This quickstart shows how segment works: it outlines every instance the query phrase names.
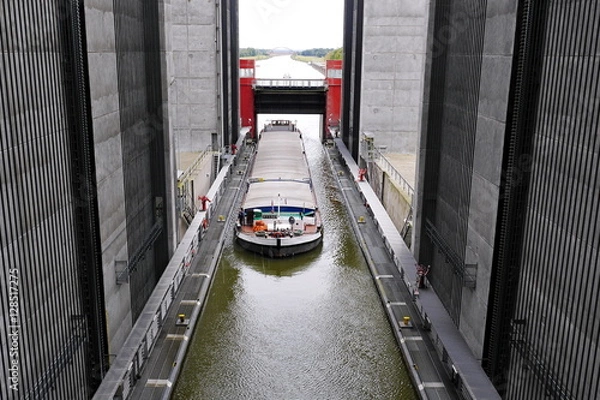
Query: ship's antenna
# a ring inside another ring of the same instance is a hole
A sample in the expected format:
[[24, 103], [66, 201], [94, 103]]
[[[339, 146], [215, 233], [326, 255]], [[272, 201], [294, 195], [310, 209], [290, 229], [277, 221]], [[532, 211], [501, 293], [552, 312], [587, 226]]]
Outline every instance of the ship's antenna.
[[278, 213], [277, 217], [279, 220], [280, 216], [280, 212], [281, 200], [281, 196], [279, 192], [278, 195]]

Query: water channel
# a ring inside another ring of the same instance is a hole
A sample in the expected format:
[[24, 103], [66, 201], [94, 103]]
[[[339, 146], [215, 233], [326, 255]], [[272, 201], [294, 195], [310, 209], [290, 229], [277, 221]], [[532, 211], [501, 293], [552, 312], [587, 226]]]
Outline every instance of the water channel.
[[267, 259], [245, 251], [234, 244], [233, 235], [229, 235], [206, 305], [195, 332], [174, 393], [173, 399], [417, 399], [366, 264], [354, 237], [349, 218], [319, 139], [320, 116], [284, 116], [296, 120], [304, 138], [313, 180], [318, 191], [318, 201], [324, 218], [325, 234], [323, 245], [314, 252], [284, 260]]

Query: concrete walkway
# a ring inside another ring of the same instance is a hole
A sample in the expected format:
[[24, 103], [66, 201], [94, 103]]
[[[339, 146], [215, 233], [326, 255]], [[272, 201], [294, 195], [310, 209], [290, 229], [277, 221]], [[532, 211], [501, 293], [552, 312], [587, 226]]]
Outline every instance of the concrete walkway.
[[[358, 168], [341, 139], [335, 139], [335, 146], [329, 149], [329, 155], [350, 212], [354, 217], [354, 229], [375, 280], [380, 296], [414, 382], [422, 399], [449, 399], [459, 398], [483, 400], [500, 400], [500, 397], [450, 318], [432, 288], [416, 289], [416, 261], [368, 182], [357, 182]], [[409, 317], [409, 324], [405, 323], [405, 317]]]
[[[411, 293], [406, 289], [405, 278], [390, 257], [389, 252], [373, 218], [371, 205], [365, 206], [366, 202], [357, 187], [356, 177], [347, 166], [347, 162], [335, 147], [331, 147], [328, 152], [334, 173], [337, 175], [340, 189], [344, 196], [350, 213], [354, 219], [354, 228], [360, 246], [366, 258], [382, 302], [413, 381], [421, 399], [458, 399], [449, 376], [448, 376], [435, 353], [435, 348], [421, 326], [419, 314], [415, 307]], [[338, 146], [343, 146], [342, 142], [337, 142]], [[404, 317], [409, 317], [406, 324]]]
[[[207, 230], [199, 244], [198, 252], [194, 258], [188, 270], [177, 295], [174, 300], [146, 366], [135, 387], [130, 398], [147, 400], [156, 399], [169, 399], [180, 371], [194, 327], [204, 305], [205, 299], [212, 283], [212, 277], [218, 265], [226, 229], [233, 229], [232, 222], [236, 220], [233, 211], [241, 200], [240, 189], [245, 178], [249, 155], [254, 147], [243, 146], [237, 156], [234, 171], [229, 180], [217, 207], [213, 213]], [[179, 314], [185, 315], [181, 324]]]

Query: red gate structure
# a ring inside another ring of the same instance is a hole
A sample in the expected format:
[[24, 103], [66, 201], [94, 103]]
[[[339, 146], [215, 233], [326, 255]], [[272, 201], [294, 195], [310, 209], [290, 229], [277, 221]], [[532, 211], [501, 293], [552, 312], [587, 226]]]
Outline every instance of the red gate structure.
[[326, 83], [328, 87], [326, 97], [326, 108], [324, 118], [324, 132], [326, 139], [332, 138], [330, 135], [337, 136], [340, 128], [341, 108], [342, 73], [342, 60], [326, 60]]
[[254, 106], [254, 98], [253, 85], [255, 77], [255, 60], [251, 59], [239, 59], [240, 89], [240, 110], [241, 128], [249, 127], [248, 138], [254, 139], [256, 120]]
[[[255, 59], [239, 59], [240, 121], [241, 128], [248, 128], [247, 138], [254, 139], [256, 132], [256, 113], [267, 110], [273, 113], [317, 113], [323, 115], [323, 134], [325, 140], [338, 136], [340, 127], [341, 109], [342, 74], [342, 60], [327, 60], [325, 68], [325, 79], [321, 81], [312, 79], [262, 79], [259, 83], [255, 77]], [[265, 104], [265, 92], [269, 99]]]

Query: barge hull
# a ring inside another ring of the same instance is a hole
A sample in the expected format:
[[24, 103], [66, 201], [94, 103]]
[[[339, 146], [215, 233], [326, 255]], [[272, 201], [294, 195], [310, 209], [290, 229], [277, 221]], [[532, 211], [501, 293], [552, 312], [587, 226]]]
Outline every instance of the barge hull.
[[267, 124], [258, 136], [256, 154], [253, 160], [246, 190], [238, 216], [239, 221], [236, 225], [235, 236], [241, 247], [247, 250], [267, 257], [276, 258], [288, 257], [313, 250], [322, 242], [323, 233], [321, 221], [301, 133], [290, 120], [275, 120]]
[[238, 232], [237, 235], [237, 241], [240, 246], [246, 250], [265, 256], [272, 258], [280, 258], [289, 257], [311, 251], [321, 244], [323, 236], [321, 233], [311, 236], [310, 240], [294, 241], [288, 238], [278, 238], [262, 239], [254, 238]]

